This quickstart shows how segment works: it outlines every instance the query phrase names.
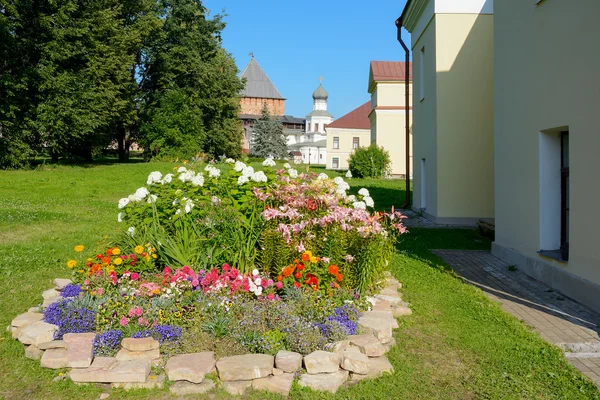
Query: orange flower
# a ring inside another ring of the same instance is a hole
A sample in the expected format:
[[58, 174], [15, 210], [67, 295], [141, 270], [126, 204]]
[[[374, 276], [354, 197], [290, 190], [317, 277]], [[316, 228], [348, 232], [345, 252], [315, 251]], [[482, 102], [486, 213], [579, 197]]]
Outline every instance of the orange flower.
[[304, 262], [306, 262], [310, 261], [311, 255], [308, 251], [304, 253], [303, 253], [301, 257]]
[[294, 264], [296, 264], [300, 262], [298, 261], [300, 260], [296, 259], [294, 260]]
[[106, 255], [108, 256], [112, 256], [113, 254], [113, 252], [111, 248], [108, 248], [106, 251]]
[[102, 270], [102, 266], [99, 264], [94, 264], [92, 267], [91, 271], [92, 273], [96, 273]]
[[294, 271], [293, 267], [288, 267], [283, 269], [283, 276], [285, 277], [289, 277]]
[[332, 265], [329, 266], [328, 271], [331, 275], [337, 275], [339, 273], [339, 269], [337, 265], [332, 264]]
[[336, 288], [340, 288], [340, 285], [336, 282], [335, 284], [334, 282], [334, 287]]
[[102, 259], [102, 263], [107, 264], [109, 264], [111, 261], [110, 257], [103, 257]]
[[340, 283], [343, 279], [343, 278], [342, 274], [338, 273], [336, 276], [336, 278]]
[[282, 275], [278, 275], [277, 279], [278, 281], [282, 281], [283, 280], [283, 276]]

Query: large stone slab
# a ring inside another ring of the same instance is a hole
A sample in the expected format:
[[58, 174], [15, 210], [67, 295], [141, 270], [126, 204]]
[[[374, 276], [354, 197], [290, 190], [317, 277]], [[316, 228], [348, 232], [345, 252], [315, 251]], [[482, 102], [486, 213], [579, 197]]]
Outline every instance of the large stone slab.
[[171, 357], [167, 362], [165, 369], [170, 381], [188, 381], [194, 383], [200, 383], [204, 381], [205, 375], [211, 372], [215, 366], [214, 352], [202, 352], [200, 353], [184, 354]]
[[62, 340], [52, 340], [54, 341], [45, 342], [38, 345], [38, 349], [45, 350], [57, 348], [65, 348], [66, 350], [66, 343]]
[[269, 355], [261, 354], [249, 354], [236, 356], [225, 357], [216, 362], [216, 367], [221, 381], [251, 380], [265, 377], [271, 375], [274, 365], [274, 357]]
[[358, 324], [367, 332], [371, 333], [382, 343], [387, 343], [391, 341], [392, 335], [392, 323], [389, 319], [380, 317], [360, 315], [362, 316], [359, 319]]
[[14, 318], [11, 323], [12, 327], [20, 328], [24, 328], [25, 326], [30, 325], [43, 319], [43, 314], [35, 312], [28, 312], [21, 314]]
[[294, 378], [294, 373], [285, 373], [278, 376], [271, 376], [264, 378], [256, 379], [252, 381], [252, 385], [253, 389], [258, 390], [263, 390], [288, 396], [291, 389]]
[[244, 395], [247, 390], [252, 386], [252, 380], [248, 380], [246, 381], [226, 381], [222, 382], [223, 387], [226, 392], [232, 395], [239, 396]]
[[352, 349], [346, 349], [339, 354], [342, 356], [341, 367], [345, 370], [358, 374], [365, 375], [369, 372], [370, 366], [370, 361], [369, 357], [363, 354]]
[[337, 353], [329, 352], [319, 350], [313, 352], [309, 354], [304, 357], [304, 364], [306, 369], [309, 374], [332, 373], [338, 371], [340, 364], [341, 360], [341, 356]]
[[150, 375], [146, 382], [128, 382], [112, 383], [112, 388], [121, 388], [125, 390], [144, 389], [161, 389], [167, 377], [163, 374], [160, 375]]
[[283, 371], [290, 373], [298, 371], [302, 366], [302, 362], [303, 358], [302, 355], [296, 352], [281, 350], [276, 354], [275, 359], [275, 367]]
[[68, 333], [63, 336], [63, 340], [66, 344], [68, 357], [68, 366], [72, 368], [86, 368], [91, 365], [93, 358], [93, 341], [96, 335], [96, 334], [92, 332], [90, 333]]
[[387, 320], [391, 323], [392, 329], [399, 328], [399, 325], [397, 321], [394, 317], [393, 314], [392, 309], [388, 309], [390, 310], [378, 310], [368, 311], [363, 313], [362, 316], [366, 318], [376, 318], [380, 319]]
[[413, 314], [412, 309], [406, 306], [400, 305], [396, 305], [391, 308], [393, 316], [397, 318], [398, 317], [409, 316]]
[[55, 280], [54, 278], [55, 289], [60, 291], [61, 290], [68, 285], [72, 283], [71, 279], [56, 278]]
[[122, 340], [122, 347], [130, 351], [135, 352], [144, 351], [148, 351], [156, 349], [159, 349], [160, 343], [155, 339], [151, 337], [147, 337], [145, 338], [126, 338]]
[[43, 299], [45, 300], [53, 298], [59, 297], [60, 295], [59, 291], [54, 288], [50, 288], [52, 289], [45, 290], [42, 294]]
[[103, 362], [84, 369], [73, 369], [70, 374], [71, 379], [75, 382], [119, 383], [138, 382], [146, 382], [151, 370], [151, 362], [148, 360], [139, 360], [118, 362], [114, 358], [106, 357], [101, 357], [109, 367], [105, 366]]
[[353, 335], [348, 337], [351, 344], [356, 346], [360, 349], [362, 353], [370, 357], [379, 357], [384, 355], [386, 351], [384, 346], [374, 335], [369, 333], [370, 334], [357, 335]]
[[383, 356], [375, 358], [370, 358], [370, 363], [369, 370], [367, 374], [362, 374], [350, 373], [350, 379], [352, 382], [359, 381], [365, 379], [374, 379], [381, 376], [386, 373], [393, 373], [394, 369], [392, 365], [389, 361], [386, 356]]
[[25, 357], [31, 359], [36, 360], [40, 360], [44, 352], [44, 351], [39, 349], [36, 345], [25, 346]]
[[181, 396], [192, 394], [202, 394], [206, 393], [211, 390], [216, 386], [214, 381], [208, 379], [199, 384], [193, 383], [186, 381], [178, 381], [171, 385], [169, 389], [171, 393], [176, 395]]
[[127, 348], [123, 348], [119, 350], [115, 358], [119, 361], [127, 361], [140, 359], [144, 359], [155, 360], [160, 358], [160, 352], [159, 348], [151, 350], [145, 351], [132, 351], [125, 349]]
[[42, 343], [52, 341], [54, 338], [54, 334], [58, 328], [56, 325], [50, 324], [43, 321], [37, 321], [20, 329], [18, 339], [21, 343], [26, 344], [32, 344], [37, 346]]
[[45, 368], [58, 369], [66, 368], [68, 363], [67, 354], [67, 350], [64, 348], [57, 348], [53, 349], [49, 349], [45, 351], [41, 358], [40, 365]]
[[334, 373], [312, 374], [302, 374], [299, 379], [298, 384], [304, 387], [308, 387], [314, 390], [325, 391], [336, 393], [339, 388], [349, 377], [349, 372], [345, 370], [339, 370]]
[[393, 296], [381, 294], [377, 294], [379, 295], [375, 295], [374, 297], [380, 300], [384, 300], [389, 302], [392, 306], [396, 304], [400, 304], [402, 300], [401, 299], [399, 296]]

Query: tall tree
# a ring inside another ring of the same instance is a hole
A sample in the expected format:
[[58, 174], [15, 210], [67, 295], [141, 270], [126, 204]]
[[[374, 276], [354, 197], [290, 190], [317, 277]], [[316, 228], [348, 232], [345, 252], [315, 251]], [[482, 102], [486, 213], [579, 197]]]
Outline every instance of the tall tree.
[[173, 156], [190, 157], [199, 152], [205, 152], [215, 156], [224, 154], [232, 157], [239, 156], [241, 150], [242, 132], [237, 115], [239, 107], [239, 93], [244, 86], [237, 76], [238, 71], [231, 55], [222, 50], [220, 33], [225, 26], [219, 14], [210, 20], [207, 16], [207, 11], [199, 0], [164, 0], [164, 24], [161, 31], [150, 48], [143, 81], [144, 99], [143, 121], [140, 127], [142, 142], [148, 156]]
[[283, 132], [283, 126], [281, 122], [275, 118], [271, 116], [266, 104], [264, 104], [261, 117], [253, 124], [253, 138], [252, 153], [257, 156], [262, 157], [266, 157], [271, 156], [277, 158], [284, 158], [287, 154], [287, 139]]
[[55, 7], [42, 21], [50, 36], [50, 40], [42, 45], [42, 56], [40, 62], [40, 102], [37, 108], [37, 125], [45, 143], [54, 154], [68, 153], [91, 160], [93, 151], [110, 143], [112, 139], [111, 129], [125, 113], [128, 104], [122, 97], [130, 80], [129, 68], [134, 62], [129, 47], [129, 34], [123, 27], [121, 0], [60, 0], [53, 3]]

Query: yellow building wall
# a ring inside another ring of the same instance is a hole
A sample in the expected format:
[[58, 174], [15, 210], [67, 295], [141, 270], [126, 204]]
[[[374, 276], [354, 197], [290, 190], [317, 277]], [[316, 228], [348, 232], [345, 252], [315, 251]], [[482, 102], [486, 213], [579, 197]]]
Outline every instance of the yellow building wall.
[[[371, 116], [372, 126], [371, 137], [378, 146], [382, 146], [390, 154], [392, 175], [398, 176], [406, 174], [406, 153], [405, 134], [406, 118], [404, 110], [374, 110]], [[411, 153], [412, 155], [412, 137], [411, 139]]]
[[[413, 80], [414, 84], [413, 101], [413, 155], [413, 208], [418, 209], [425, 208], [428, 213], [434, 216], [438, 213], [437, 177], [438, 165], [437, 155], [438, 151], [437, 136], [437, 93], [435, 89], [437, 80], [435, 42], [436, 22], [433, 18], [419, 37], [413, 36]], [[421, 59], [419, 52], [425, 48], [425, 58]], [[424, 163], [426, 172], [421, 171]], [[424, 81], [424, 85], [419, 84]]]
[[[380, 81], [382, 82], [376, 82], [376, 87], [371, 96], [376, 100], [372, 103], [372, 107], [379, 106], [389, 107], [392, 106], [405, 106], [405, 83], [396, 81], [390, 82]], [[409, 84], [409, 102], [412, 106], [412, 84]]]
[[493, 75], [494, 65], [493, 15], [463, 14], [435, 14], [435, 88], [430, 88], [436, 91], [437, 137], [437, 218], [471, 218], [494, 217], [494, 179], [493, 146], [494, 113], [493, 106], [494, 79]]
[[[530, 263], [542, 261], [554, 267], [554, 272], [542, 272], [538, 278], [557, 285], [562, 292], [599, 310], [600, 298], [598, 290], [585, 292], [590, 283], [600, 284], [600, 213], [598, 209], [600, 160], [600, 133], [598, 121], [600, 106], [600, 52], [598, 51], [600, 4], [597, 0], [561, 1], [544, 1], [538, 5], [520, 0], [495, 1], [495, 123], [496, 245], [513, 250], [528, 258]], [[543, 235], [549, 233], [542, 228], [560, 215], [549, 218], [541, 212], [540, 205], [547, 195], [540, 183], [540, 175], [544, 167], [540, 147], [544, 131], [569, 129], [570, 188], [569, 263], [562, 263], [538, 255]], [[568, 282], [575, 282], [569, 274], [582, 278], [577, 284], [566, 286]]]
[[[346, 170], [349, 168], [348, 159], [353, 151], [353, 139], [358, 136], [359, 140], [359, 146], [369, 146], [371, 141], [371, 135], [370, 130], [366, 129], [329, 128], [326, 128], [327, 136], [327, 158], [326, 169], [333, 169], [333, 158], [335, 157], [339, 158], [339, 167], [336, 169]], [[333, 144], [333, 137], [339, 137], [339, 149], [334, 149]]]

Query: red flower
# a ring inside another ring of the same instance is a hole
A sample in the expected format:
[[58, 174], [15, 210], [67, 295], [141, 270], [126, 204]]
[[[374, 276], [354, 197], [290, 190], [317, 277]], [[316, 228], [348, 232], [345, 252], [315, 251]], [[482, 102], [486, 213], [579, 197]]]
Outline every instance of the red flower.
[[110, 264], [111, 260], [110, 257], [103, 257], [102, 260], [103, 263], [106, 264]]
[[112, 256], [113, 252], [112, 254], [112, 249], [110, 248], [109, 247], [106, 251], [106, 255], [108, 256]]
[[302, 285], [298, 282], [294, 282], [293, 287], [294, 285], [294, 287], [299, 289], [301, 286]]
[[298, 272], [294, 275], [296, 279], [300, 279], [302, 277], [302, 273], [300, 272]]
[[98, 254], [94, 257], [96, 257], [96, 259], [101, 259], [105, 256], [102, 254]]
[[305, 283], [311, 286], [315, 286], [318, 285], [318, 281], [317, 277], [312, 274], [308, 273], [306, 277]]
[[170, 267], [166, 266], [163, 271], [164, 276], [165, 275], [167, 275], [171, 274], [172, 271], [171, 271]]
[[313, 199], [309, 199], [307, 203], [307, 208], [311, 211], [313, 211], [317, 209], [317, 202]]
[[296, 269], [299, 271], [301, 271], [305, 269], [305, 268], [304, 264], [300, 263], [296, 265]]

